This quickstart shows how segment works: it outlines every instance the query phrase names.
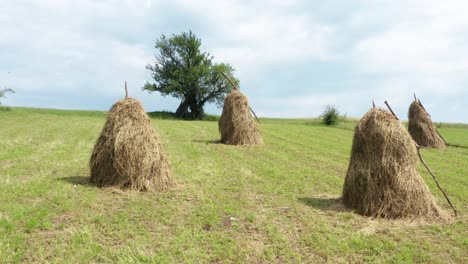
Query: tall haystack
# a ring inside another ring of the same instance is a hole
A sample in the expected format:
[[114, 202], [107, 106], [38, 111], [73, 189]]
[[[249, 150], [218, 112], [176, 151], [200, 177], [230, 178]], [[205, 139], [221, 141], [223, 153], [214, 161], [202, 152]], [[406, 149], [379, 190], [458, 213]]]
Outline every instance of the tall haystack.
[[420, 146], [441, 149], [446, 149], [446, 144], [437, 131], [436, 127], [433, 123], [430, 117], [420, 102], [420, 101], [415, 100], [410, 106], [408, 114], [409, 123], [408, 124], [408, 130], [412, 137]]
[[402, 124], [391, 113], [379, 108], [373, 108], [359, 121], [355, 129], [349, 167], [346, 175], [343, 192], [343, 201], [346, 206], [355, 210], [359, 213], [368, 216], [387, 218], [425, 217], [429, 219], [440, 218], [446, 218], [446, 214], [437, 206], [433, 196], [417, 170], [417, 150], [413, 140]]
[[100, 187], [109, 186], [115, 186], [121, 188], [142, 191], [161, 191], [169, 189], [175, 185], [171, 172], [170, 164], [162, 147], [159, 137], [151, 125], [150, 120], [145, 111], [142, 105], [138, 100], [128, 97], [115, 103], [107, 115], [107, 120], [101, 133], [96, 143], [90, 161], [91, 175], [90, 182]]
[[233, 90], [225, 99], [223, 110], [219, 122], [219, 129], [221, 136], [221, 142], [226, 144], [239, 145], [263, 145], [263, 140], [260, 131], [251, 113], [247, 97], [238, 90]]

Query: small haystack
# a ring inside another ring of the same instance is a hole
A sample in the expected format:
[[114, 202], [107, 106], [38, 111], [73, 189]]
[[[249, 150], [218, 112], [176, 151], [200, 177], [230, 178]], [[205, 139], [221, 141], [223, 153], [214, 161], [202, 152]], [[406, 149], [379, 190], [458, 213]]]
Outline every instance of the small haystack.
[[233, 90], [225, 99], [223, 110], [219, 122], [219, 129], [221, 136], [221, 142], [226, 144], [239, 145], [263, 145], [263, 140], [259, 129], [251, 113], [247, 97], [238, 90]]
[[426, 111], [422, 105], [420, 101], [415, 99], [415, 100], [410, 106], [408, 114], [408, 121], [409, 119], [408, 128], [409, 132], [418, 145], [425, 147], [435, 148], [440, 149], [446, 149], [446, 144], [444, 140], [438, 132], [429, 115]]
[[355, 129], [349, 167], [346, 175], [343, 193], [343, 201], [346, 206], [355, 210], [359, 213], [368, 216], [387, 218], [426, 217], [430, 219], [448, 217], [437, 205], [433, 196], [417, 170], [417, 162], [418, 156], [416, 147], [411, 137], [402, 124], [391, 113], [379, 108], [373, 108], [360, 120]]
[[145, 111], [142, 105], [138, 100], [128, 97], [115, 103], [107, 115], [107, 120], [103, 129], [96, 143], [90, 161], [91, 175], [90, 182], [100, 187], [109, 186], [114, 186], [126, 189], [142, 191], [161, 191], [169, 189], [176, 185], [172, 177], [170, 165], [157, 134], [151, 125], [150, 120]]

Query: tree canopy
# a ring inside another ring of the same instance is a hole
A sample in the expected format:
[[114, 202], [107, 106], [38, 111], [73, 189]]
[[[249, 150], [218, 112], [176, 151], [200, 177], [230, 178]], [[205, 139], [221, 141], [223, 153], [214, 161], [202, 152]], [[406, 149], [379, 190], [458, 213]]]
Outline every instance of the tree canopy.
[[190, 31], [169, 37], [162, 35], [156, 42], [155, 47], [159, 52], [155, 57], [154, 64], [147, 65], [146, 68], [151, 71], [154, 83], [146, 83], [143, 89], [151, 92], [158, 91], [164, 96], [169, 95], [182, 100], [176, 112], [176, 116], [188, 119], [200, 119], [204, 113], [203, 108], [206, 103], [215, 103], [220, 105], [224, 102], [225, 97], [233, 88], [230, 84], [220, 73], [223, 72], [238, 86], [239, 81], [233, 76], [234, 68], [230, 65], [226, 63], [214, 63], [213, 58], [209, 53], [201, 51], [201, 40]]

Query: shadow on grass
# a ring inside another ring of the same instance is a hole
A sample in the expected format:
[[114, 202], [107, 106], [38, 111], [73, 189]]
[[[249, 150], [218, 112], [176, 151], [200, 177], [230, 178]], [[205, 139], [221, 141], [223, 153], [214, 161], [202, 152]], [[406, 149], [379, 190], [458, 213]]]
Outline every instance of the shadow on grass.
[[222, 144], [220, 140], [192, 140], [192, 142], [197, 143], [212, 144]]
[[70, 176], [66, 177], [58, 178], [59, 181], [61, 181], [69, 183], [74, 185], [78, 185], [90, 187], [94, 187], [89, 181], [89, 176]]
[[468, 149], [468, 146], [457, 144], [447, 143], [447, 146], [453, 147], [460, 148]]
[[353, 211], [347, 208], [343, 205], [341, 197], [340, 198], [318, 197], [300, 197], [302, 198], [298, 198], [298, 201], [303, 203], [304, 204], [317, 209], [325, 211], [345, 212], [349, 212]]

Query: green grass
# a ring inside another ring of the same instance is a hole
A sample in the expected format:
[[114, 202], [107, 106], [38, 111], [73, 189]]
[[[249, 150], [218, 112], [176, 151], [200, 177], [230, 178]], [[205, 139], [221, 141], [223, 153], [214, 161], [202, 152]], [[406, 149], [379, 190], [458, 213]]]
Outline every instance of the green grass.
[[[86, 184], [89, 174], [88, 159], [105, 120], [104, 112], [13, 108], [0, 112], [0, 261], [6, 263], [87, 263], [91, 262], [120, 263], [187, 263], [220, 262], [250, 263], [267, 262], [282, 263], [367, 262], [408, 263], [468, 263], [467, 219], [468, 199], [468, 148], [450, 146], [446, 151], [423, 150], [423, 154], [461, 214], [451, 224], [424, 224], [405, 221], [378, 220], [361, 216], [343, 208], [339, 200], [348, 163], [355, 120], [347, 120], [334, 127], [325, 127], [316, 119], [262, 119], [262, 130], [266, 146], [260, 147], [235, 147], [218, 144], [217, 122], [203, 121], [186, 121], [152, 118], [152, 123], [159, 133], [173, 166], [174, 174], [179, 184], [177, 190], [157, 194], [122, 192], [111, 189], [100, 189]], [[442, 126], [441, 132], [450, 143], [468, 146], [468, 128], [463, 126]], [[420, 171], [439, 204], [450, 213], [449, 208], [430, 177], [421, 166]]]

